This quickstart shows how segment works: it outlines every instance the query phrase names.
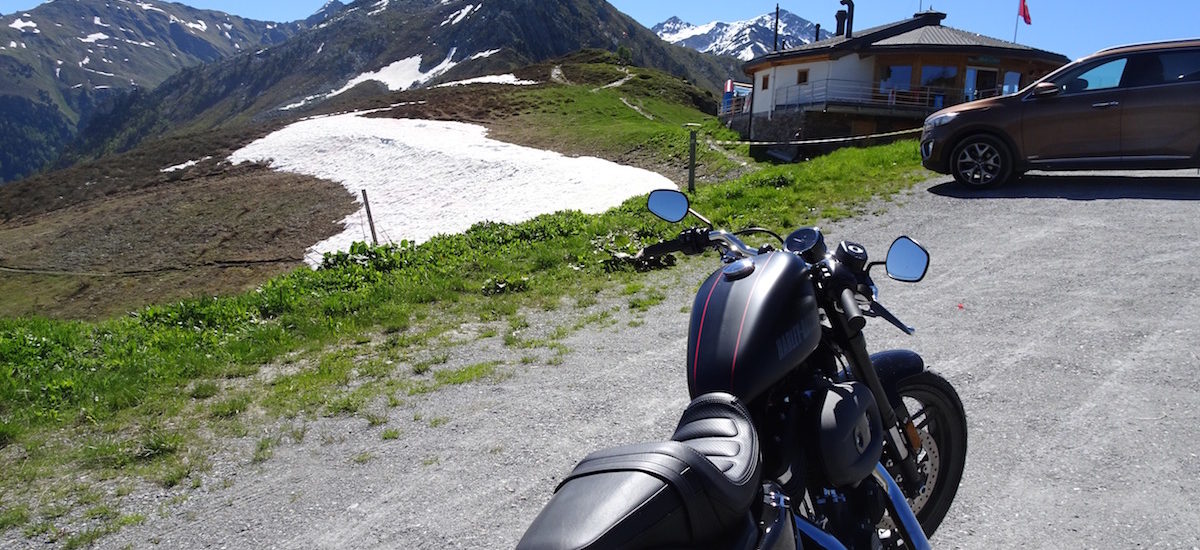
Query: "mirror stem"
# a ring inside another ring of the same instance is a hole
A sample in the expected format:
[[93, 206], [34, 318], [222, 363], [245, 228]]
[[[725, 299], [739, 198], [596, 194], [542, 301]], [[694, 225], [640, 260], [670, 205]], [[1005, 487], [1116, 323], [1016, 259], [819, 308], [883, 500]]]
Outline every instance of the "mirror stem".
[[704, 223], [711, 229], [715, 228], [712, 222], [701, 215], [694, 210], [689, 207], [688, 212], [697, 218]]

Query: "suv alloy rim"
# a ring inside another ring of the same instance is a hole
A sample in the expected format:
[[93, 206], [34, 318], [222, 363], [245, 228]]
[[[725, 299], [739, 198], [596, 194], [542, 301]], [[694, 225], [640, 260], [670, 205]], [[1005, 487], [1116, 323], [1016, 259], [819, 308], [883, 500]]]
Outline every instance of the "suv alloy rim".
[[955, 170], [962, 174], [963, 179], [975, 185], [986, 185], [992, 183], [998, 176], [1003, 168], [1001, 154], [995, 147], [985, 142], [976, 142], [968, 145], [961, 150], [955, 162]]

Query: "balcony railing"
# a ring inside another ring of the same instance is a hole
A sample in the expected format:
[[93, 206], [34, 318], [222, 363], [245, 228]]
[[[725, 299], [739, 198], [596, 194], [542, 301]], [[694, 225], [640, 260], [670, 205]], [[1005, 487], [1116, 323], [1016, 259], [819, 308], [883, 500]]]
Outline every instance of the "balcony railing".
[[[879, 84], [848, 80], [829, 79], [781, 88], [775, 91], [773, 109], [780, 110], [810, 108], [816, 106], [826, 108], [830, 106], [867, 107], [888, 110], [918, 111], [929, 113], [948, 106], [972, 100], [999, 95], [1007, 90], [1001, 88], [978, 90], [938, 87], [923, 87], [907, 90], [879, 88]], [[722, 114], [742, 113], [741, 104], [734, 104], [728, 110], [722, 109]]]

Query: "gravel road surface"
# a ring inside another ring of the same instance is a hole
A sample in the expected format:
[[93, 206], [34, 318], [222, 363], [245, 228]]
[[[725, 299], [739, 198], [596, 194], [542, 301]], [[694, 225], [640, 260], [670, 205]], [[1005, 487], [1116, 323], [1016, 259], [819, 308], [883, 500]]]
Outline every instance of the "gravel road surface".
[[[958, 388], [968, 413], [970, 449], [957, 501], [932, 543], [942, 548], [1195, 548], [1200, 540], [1200, 393], [1200, 292], [1200, 175], [1184, 172], [1035, 175], [1000, 190], [970, 194], [940, 178], [919, 186], [870, 214], [824, 227], [831, 242], [851, 237], [881, 258], [892, 238], [905, 233], [927, 245], [934, 259], [927, 279], [916, 286], [881, 280], [881, 301], [919, 332], [912, 338], [877, 320], [867, 330], [872, 349], [913, 348]], [[186, 493], [145, 491], [130, 507], [141, 508], [147, 520], [100, 541], [107, 548], [512, 548], [573, 463], [596, 448], [668, 437], [687, 399], [683, 369], [690, 295], [717, 261], [713, 255], [651, 276], [667, 288], [665, 301], [643, 313], [629, 308], [628, 297], [612, 294], [581, 313], [575, 307], [529, 314], [528, 336], [571, 325], [586, 315], [611, 313], [562, 341], [572, 350], [558, 362], [550, 352], [506, 349], [499, 337], [475, 339], [472, 327], [462, 327], [464, 344], [449, 350], [448, 368], [504, 358], [510, 377], [443, 389], [390, 408], [377, 404], [389, 423], [372, 427], [363, 419], [335, 418], [309, 421], [300, 441], [284, 438], [266, 463], [250, 463], [258, 433], [228, 444], [199, 488]], [[399, 439], [383, 440], [381, 432], [400, 429]]]

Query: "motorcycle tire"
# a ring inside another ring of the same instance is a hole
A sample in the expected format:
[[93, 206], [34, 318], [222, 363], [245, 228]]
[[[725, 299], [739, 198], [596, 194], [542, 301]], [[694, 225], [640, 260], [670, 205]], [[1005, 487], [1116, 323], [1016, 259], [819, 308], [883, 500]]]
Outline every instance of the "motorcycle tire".
[[922, 441], [922, 449], [917, 456], [918, 465], [927, 475], [926, 486], [921, 494], [908, 500], [927, 538], [932, 536], [947, 514], [956, 494], [964, 469], [967, 450], [967, 423], [961, 399], [951, 384], [936, 372], [926, 371], [899, 382], [897, 387]]

